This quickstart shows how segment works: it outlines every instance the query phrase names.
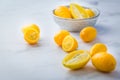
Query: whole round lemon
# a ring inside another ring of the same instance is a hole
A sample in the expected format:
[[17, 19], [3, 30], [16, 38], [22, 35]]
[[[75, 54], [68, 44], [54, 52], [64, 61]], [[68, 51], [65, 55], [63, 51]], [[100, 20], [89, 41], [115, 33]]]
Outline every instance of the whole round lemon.
[[95, 44], [91, 47], [90, 52], [91, 57], [99, 52], [107, 52], [107, 48], [105, 44], [101, 43], [97, 43]]
[[64, 6], [60, 6], [56, 8], [54, 12], [55, 15], [63, 18], [72, 18], [71, 12], [70, 11], [68, 7]]
[[105, 52], [101, 52], [96, 54], [92, 57], [92, 63], [96, 68], [98, 70], [104, 72], [110, 72], [114, 70], [116, 66], [116, 61], [114, 57], [110, 54]]
[[80, 37], [84, 42], [88, 42], [92, 41], [96, 38], [97, 34], [97, 30], [93, 27], [92, 26], [88, 26], [88, 27], [83, 28], [80, 33]]

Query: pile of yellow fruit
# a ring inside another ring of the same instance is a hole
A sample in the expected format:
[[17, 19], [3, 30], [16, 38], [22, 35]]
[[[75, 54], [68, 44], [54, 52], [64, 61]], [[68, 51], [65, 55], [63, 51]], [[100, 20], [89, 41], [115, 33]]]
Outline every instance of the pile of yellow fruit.
[[[114, 70], [116, 66], [116, 61], [114, 57], [110, 54], [107, 52], [107, 48], [105, 44], [101, 43], [97, 43], [92, 46], [90, 50], [86, 51], [88, 50], [76, 50], [78, 47], [78, 43], [76, 39], [71, 35], [69, 34], [71, 33], [66, 30], [60, 30], [59, 32], [55, 34], [54, 39], [55, 43], [59, 46], [63, 48], [62, 49], [68, 53], [70, 53], [65, 56], [65, 57], [62, 62], [63, 65], [68, 68], [73, 70], [83, 68], [89, 61], [91, 58], [93, 66], [98, 70], [104, 72], [110, 72]], [[93, 41], [96, 37], [97, 35], [97, 31], [94, 27], [90, 26], [89, 26], [85, 28], [80, 31], [80, 38], [85, 42], [89, 42]]]
[[70, 7], [64, 6], [60, 6], [55, 9], [54, 14], [57, 16], [64, 18], [70, 18], [77, 19], [90, 18], [94, 16], [95, 16], [95, 14], [93, 10], [89, 8], [85, 8], [80, 5], [75, 3], [72, 3], [68, 6]]
[[[89, 61], [91, 59], [93, 66], [98, 70], [104, 72], [110, 72], [114, 70], [116, 66], [116, 61], [114, 57], [109, 53], [107, 52], [107, 48], [105, 44], [101, 43], [97, 43], [92, 46], [90, 50], [77, 50], [77, 49], [79, 45], [77, 40], [71, 35], [69, 31], [65, 30], [60, 30], [59, 32], [55, 34], [54, 39], [55, 43], [63, 49], [61, 50], [63, 50], [68, 53], [65, 57], [62, 62], [63, 65], [68, 68], [73, 70], [83, 68]], [[64, 6], [60, 6], [57, 8], [56, 8], [54, 12], [56, 16], [62, 17], [65, 18], [71, 18], [78, 19], [89, 18], [95, 16], [94, 12], [91, 9], [85, 8], [77, 4], [73, 3], [71, 3], [69, 7]], [[40, 38], [40, 31], [39, 26], [38, 26], [35, 24], [30, 24], [32, 25], [28, 25], [22, 28], [22, 30], [24, 37], [25, 41], [29, 44], [34, 44], [38, 43], [38, 42]], [[97, 31], [94, 27], [90, 26], [87, 26], [81, 30], [79, 35], [81, 40], [82, 39], [85, 42], [90, 42], [94, 40], [97, 36]]]
[[25, 41], [30, 44], [32, 44], [30, 45], [34, 44], [38, 43], [40, 36], [40, 31], [39, 27], [35, 24], [31, 24], [29, 25], [28, 25], [22, 28], [22, 33], [23, 31]]

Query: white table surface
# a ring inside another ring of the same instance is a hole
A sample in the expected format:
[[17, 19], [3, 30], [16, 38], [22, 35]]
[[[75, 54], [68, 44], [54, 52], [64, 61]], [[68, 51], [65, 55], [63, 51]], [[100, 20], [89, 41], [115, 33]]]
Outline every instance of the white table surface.
[[[108, 52], [112, 54], [116, 58], [117, 62], [117, 64], [116, 68], [113, 72], [109, 73], [105, 73], [99, 72], [92, 66], [91, 62], [88, 63], [84, 69], [81, 69], [77, 71], [71, 71], [63, 67], [61, 63], [62, 60], [67, 53], [65, 52], [54, 43], [53, 38], [54, 34], [59, 30], [60, 30], [59, 26], [54, 22], [52, 15], [52, 9], [58, 6], [58, 5], [62, 5], [69, 4], [70, 0], [0, 0], [0, 80], [120, 80], [120, 36], [120, 10], [119, 6], [120, 0], [72, 0], [79, 3], [83, 5], [97, 7], [101, 12], [101, 14], [97, 23], [95, 27], [98, 31], [98, 34], [97, 39], [90, 43], [84, 43], [79, 37], [79, 33], [75, 33], [71, 32], [72, 35], [77, 39], [79, 44], [79, 48], [77, 49], [84, 49], [89, 50], [90, 48], [94, 43], [101, 42], [106, 44], [108, 48]], [[38, 44], [33, 46], [28, 45], [23, 39], [23, 35], [21, 31], [22, 26], [26, 25], [32, 23], [34, 23], [40, 26], [41, 32], [41, 38]]]

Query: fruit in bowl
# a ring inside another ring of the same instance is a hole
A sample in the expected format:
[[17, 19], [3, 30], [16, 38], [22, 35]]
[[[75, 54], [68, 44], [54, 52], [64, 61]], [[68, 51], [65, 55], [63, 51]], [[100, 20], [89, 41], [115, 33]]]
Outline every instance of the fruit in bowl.
[[92, 8], [84, 7], [80, 5], [75, 3], [71, 3], [70, 5], [62, 6], [60, 6], [53, 10], [53, 17], [55, 21], [60, 27], [62, 29], [64, 29], [70, 31], [79, 31], [85, 27], [88, 26], [94, 26], [100, 13], [98, 9], [94, 8]]

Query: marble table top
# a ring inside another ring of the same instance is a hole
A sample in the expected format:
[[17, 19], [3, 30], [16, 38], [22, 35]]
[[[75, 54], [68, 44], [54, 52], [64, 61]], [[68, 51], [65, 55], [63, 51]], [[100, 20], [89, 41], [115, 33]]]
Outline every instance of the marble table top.
[[[120, 4], [120, 0], [0, 0], [0, 80], [120, 80], [120, 36], [119, 38], [120, 32]], [[61, 63], [62, 60], [67, 53], [65, 52], [54, 43], [53, 37], [55, 33], [59, 30], [60, 30], [59, 26], [54, 22], [52, 15], [52, 9], [53, 9], [59, 5], [63, 5], [68, 4], [73, 1], [77, 2], [83, 5], [88, 6], [93, 6], [99, 9], [101, 13], [101, 14], [95, 26], [95, 27], [98, 31], [98, 35], [96, 39], [92, 42], [88, 43], [84, 43], [79, 37], [79, 31], [78, 33], [72, 32], [71, 33], [78, 41], [79, 45], [78, 49], [84, 49], [89, 50], [92, 45], [98, 42], [101, 42], [106, 44], [108, 48], [108, 52], [112, 54], [116, 58], [117, 62], [117, 64], [116, 68], [113, 72], [109, 73], [105, 73], [99, 72], [92, 66], [91, 62], [88, 63], [85, 67], [85, 68], [75, 71], [71, 71], [63, 67]], [[21, 28], [25, 25], [30, 24], [32, 23], [36, 23], [34, 24], [40, 25], [39, 26], [41, 30], [41, 37], [39, 43], [36, 45], [31, 46], [26, 43], [23, 38], [23, 33], [22, 35]]]

